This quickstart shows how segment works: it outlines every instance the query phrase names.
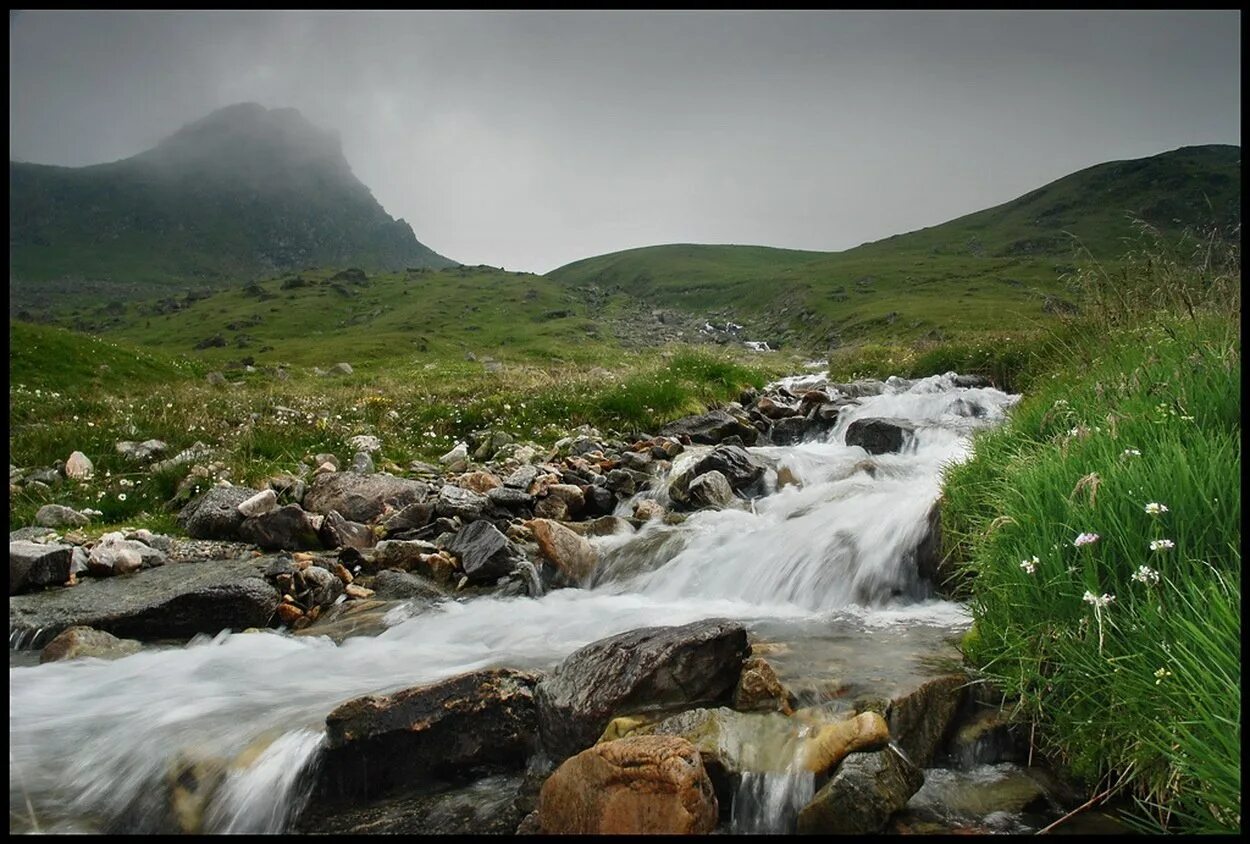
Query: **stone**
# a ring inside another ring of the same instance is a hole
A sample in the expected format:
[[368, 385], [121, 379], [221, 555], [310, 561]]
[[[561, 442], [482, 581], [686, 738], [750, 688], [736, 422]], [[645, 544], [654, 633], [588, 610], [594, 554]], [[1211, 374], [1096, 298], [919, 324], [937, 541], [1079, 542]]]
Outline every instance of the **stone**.
[[[129, 577], [86, 580], [74, 588], [13, 596], [10, 600], [10, 630], [33, 633], [41, 629], [48, 638], [71, 626], [89, 626], [122, 637], [141, 639], [189, 638], [199, 633], [214, 635], [226, 628], [237, 630], [268, 625], [279, 601], [279, 593], [262, 578], [266, 562], [224, 560], [198, 564], [179, 563], [143, 570]], [[66, 560], [71, 552], [65, 545]]]
[[430, 487], [424, 482], [400, 478], [387, 474], [358, 474], [349, 472], [318, 475], [304, 497], [303, 506], [309, 511], [325, 515], [333, 510], [349, 521], [368, 523], [380, 516], [388, 505], [398, 511], [411, 504], [425, 501]]
[[169, 446], [161, 440], [151, 439], [143, 442], [121, 441], [115, 443], [116, 452], [126, 460], [138, 463], [146, 463], [166, 452]]
[[569, 655], [537, 688], [544, 748], [555, 759], [563, 759], [593, 744], [611, 718], [626, 711], [635, 713], [666, 706], [728, 703], [737, 685], [748, 646], [744, 626], [723, 620], [706, 620], [678, 627], [656, 627], [639, 629], [591, 643]]
[[255, 494], [253, 490], [239, 487], [213, 487], [182, 509], [177, 519], [178, 523], [191, 538], [234, 541], [239, 538], [238, 530], [245, 518], [237, 507]]
[[477, 471], [464, 474], [457, 483], [462, 488], [481, 494], [487, 494], [494, 489], [502, 487], [502, 481], [492, 473], [485, 471]]
[[57, 542], [62, 538], [55, 530], [37, 526], [26, 526], [10, 532], [10, 542], [23, 541], [34, 542], [44, 544]]
[[845, 432], [845, 443], [849, 446], [858, 445], [870, 454], [894, 453], [901, 451], [916, 429], [915, 424], [905, 419], [883, 418], [863, 418], [852, 421]]
[[486, 493], [489, 500], [493, 504], [513, 510], [519, 510], [533, 507], [535, 500], [533, 496], [521, 489], [505, 486], [501, 486], [493, 489]]
[[526, 465], [517, 469], [508, 476], [504, 481], [504, 486], [522, 490], [527, 492], [540, 473], [538, 466]]
[[331, 453], [317, 453], [313, 459], [313, 464], [319, 466], [329, 464], [333, 471], [337, 471], [342, 467], [337, 456]]
[[686, 436], [691, 443], [716, 445], [729, 436], [739, 435], [744, 443], [754, 444], [758, 436], [758, 431], [744, 417], [739, 418], [724, 410], [714, 410], [706, 413], [677, 420], [664, 426], [660, 432], [662, 436], [678, 438]]
[[779, 420], [784, 418], [798, 416], [800, 412], [799, 408], [768, 396], [765, 396], [759, 399], [756, 406], [760, 413], [771, 420]]
[[90, 521], [87, 516], [66, 506], [55, 504], [48, 504], [39, 508], [35, 516], [36, 524], [43, 527], [80, 527], [85, 525]]
[[368, 525], [348, 520], [332, 509], [325, 517], [319, 530], [319, 538], [324, 547], [330, 549], [345, 547], [366, 550], [374, 547], [378, 541], [374, 532]]
[[403, 507], [383, 521], [383, 527], [387, 536], [423, 527], [433, 521], [435, 514], [435, 504], [431, 502], [417, 502]]
[[404, 834], [425, 836], [448, 835], [472, 836], [513, 834], [524, 819], [518, 803], [519, 792], [525, 779], [523, 775], [513, 773], [489, 776], [460, 787], [444, 790], [440, 787], [418, 786], [367, 804], [325, 805], [313, 800], [294, 823], [293, 833], [353, 835]]
[[54, 543], [37, 543], [25, 540], [10, 541], [10, 596], [34, 588], [64, 584], [70, 578], [73, 546]]
[[266, 489], [251, 496], [239, 504], [237, 510], [245, 517], [254, 517], [263, 515], [277, 509], [278, 505], [276, 492], [271, 489]]
[[903, 808], [924, 782], [924, 774], [890, 745], [883, 750], [852, 753], [842, 760], [834, 774], [799, 814], [796, 829], [801, 834], [868, 834], [882, 831], [891, 815]]
[[879, 749], [887, 744], [890, 738], [889, 728], [884, 717], [875, 711], [861, 713], [851, 718], [820, 726], [814, 735], [807, 739], [800, 753], [799, 764], [805, 770], [818, 774], [829, 772], [845, 757], [852, 752]]
[[386, 569], [379, 572], [373, 580], [373, 588], [377, 597], [381, 599], [399, 600], [414, 599], [432, 602], [446, 597], [446, 593], [435, 583], [425, 578], [395, 569]]
[[371, 454], [381, 449], [381, 442], [378, 437], [371, 435], [363, 434], [351, 437], [347, 442], [350, 447], [359, 451]]
[[85, 454], [80, 451], [73, 451], [65, 463], [64, 472], [67, 477], [73, 479], [86, 479], [91, 477], [94, 471], [93, 465], [91, 461]]
[[738, 710], [775, 710], [787, 715], [792, 714], [795, 701], [794, 696], [782, 685], [770, 663], [760, 656], [751, 656], [744, 662], [739, 682], [733, 697], [733, 707]]
[[802, 483], [795, 470], [789, 466], [783, 465], [777, 469], [776, 484], [777, 489], [779, 490], [787, 486], [802, 487]]
[[223, 373], [216, 371], [212, 372], [209, 372], [206, 376], [207, 383], [213, 386], [225, 386], [227, 382]]
[[138, 652], [142, 647], [140, 642], [128, 639], [120, 639], [108, 633], [87, 627], [78, 626], [69, 628], [59, 634], [43, 648], [39, 658], [40, 664], [89, 657], [104, 659], [116, 659]]
[[661, 519], [667, 514], [665, 508], [657, 501], [653, 499], [641, 499], [635, 503], [633, 514], [634, 518], [644, 521], [656, 519]]
[[721, 472], [714, 470], [697, 476], [689, 483], [688, 492], [688, 502], [692, 507], [701, 508], [723, 509], [732, 505], [737, 500], [728, 480]]
[[339, 362], [330, 367], [329, 372], [330, 375], [349, 375], [353, 374], [353, 368], [349, 363], [343, 362]]
[[711, 471], [718, 471], [724, 476], [733, 490], [740, 490], [749, 486], [761, 478], [766, 468], [757, 461], [743, 447], [722, 445], [718, 447], [695, 464], [689, 477], [692, 479]]
[[769, 436], [773, 444], [779, 446], [795, 445], [801, 443], [809, 427], [808, 419], [798, 416], [791, 416], [774, 421], [769, 432]]
[[488, 505], [489, 501], [485, 496], [475, 492], [448, 484], [440, 489], [436, 502], [436, 512], [441, 516], [449, 518], [458, 517], [467, 522], [480, 519], [484, 508]]
[[547, 498], [558, 498], [564, 502], [569, 513], [574, 516], [580, 515], [585, 506], [585, 496], [580, 487], [572, 484], [554, 484], [547, 488]]
[[322, 566], [314, 565], [308, 565], [300, 574], [305, 590], [300, 594], [305, 597], [307, 605], [316, 606], [324, 606], [332, 604], [345, 590], [345, 585], [335, 574]]
[[141, 568], [149, 568], [166, 564], [166, 557], [162, 552], [141, 542], [124, 539], [120, 532], [106, 534], [91, 548], [87, 562], [88, 571], [92, 576], [103, 577], [124, 574], [133, 574]]
[[374, 462], [369, 453], [362, 451], [354, 454], [350, 465], [348, 469], [349, 472], [359, 474], [373, 474], [375, 470]]
[[328, 800], [373, 798], [418, 781], [455, 779], [469, 772], [521, 770], [536, 747], [537, 716], [534, 695], [535, 675], [508, 669], [493, 669], [460, 675], [435, 684], [412, 688], [384, 696], [372, 695], [352, 700], [336, 708], [326, 719], [326, 736], [319, 774], [318, 793]]
[[715, 828], [719, 806], [698, 751], [685, 739], [669, 736], [639, 736], [596, 745], [565, 761], [543, 785], [538, 802], [538, 822], [544, 834], [687, 834], [710, 833]]
[[930, 679], [895, 695], [890, 700], [886, 714], [891, 736], [911, 761], [918, 766], [927, 767], [933, 759], [937, 750], [951, 731], [956, 714], [963, 703], [969, 678], [961, 672]]
[[142, 543], [150, 547], [167, 554], [173, 550], [173, 542], [171, 538], [167, 536], [153, 533], [145, 528], [125, 534], [126, 540], [134, 540]]
[[468, 525], [458, 533], [449, 550], [459, 558], [465, 574], [472, 583], [493, 583], [513, 570], [516, 566], [520, 553], [504, 534], [488, 521], [480, 520]]
[[566, 521], [571, 517], [565, 499], [554, 496], [546, 496], [536, 500], [534, 508], [534, 515], [539, 518], [560, 521]]
[[294, 503], [258, 516], [246, 518], [239, 527], [238, 534], [241, 539], [265, 550], [319, 550], [323, 547], [319, 534], [323, 522]]
[[439, 463], [444, 466], [445, 470], [452, 473], [464, 472], [468, 466], [468, 453], [467, 444], [461, 442], [456, 444], [451, 450], [439, 458]]
[[580, 585], [586, 583], [598, 561], [598, 554], [593, 545], [580, 535], [554, 521], [543, 519], [535, 519], [525, 523], [531, 531], [544, 559], [552, 564], [560, 574], [563, 581], [571, 585]]

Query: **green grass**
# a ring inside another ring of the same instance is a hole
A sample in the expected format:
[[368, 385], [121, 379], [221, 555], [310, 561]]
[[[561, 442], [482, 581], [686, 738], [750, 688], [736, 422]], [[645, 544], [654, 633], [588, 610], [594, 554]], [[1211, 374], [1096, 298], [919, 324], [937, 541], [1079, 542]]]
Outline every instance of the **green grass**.
[[[1020, 700], [1019, 714], [1035, 725], [1039, 746], [1087, 782], [1133, 795], [1139, 803], [1135, 822], [1144, 829], [1226, 833], [1240, 830], [1240, 433], [1240, 340], [1239, 259], [1233, 272], [1207, 261], [1196, 273], [1164, 261], [1169, 290], [1160, 290], [1160, 262], [1140, 262], [1119, 280], [1115, 296], [1103, 299], [1105, 277], [1087, 283], [1086, 316], [1049, 339], [1047, 355], [1033, 355], [1021, 369], [1031, 388], [1005, 427], [977, 437], [972, 460], [948, 470], [944, 481], [943, 527], [946, 552], [960, 562], [975, 624], [965, 643], [966, 656], [986, 677]], [[1097, 533], [1098, 541], [1078, 547], [1073, 542], [1080, 533]], [[1104, 607], [1088, 602], [1087, 597], [1115, 596]], [[1166, 512], [1148, 512], [1151, 503], [1165, 504]]]

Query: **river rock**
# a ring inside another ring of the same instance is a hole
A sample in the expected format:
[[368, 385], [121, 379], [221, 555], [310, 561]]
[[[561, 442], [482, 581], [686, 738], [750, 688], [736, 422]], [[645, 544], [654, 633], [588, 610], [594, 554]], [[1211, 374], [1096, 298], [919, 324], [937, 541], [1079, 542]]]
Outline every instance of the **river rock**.
[[10, 532], [10, 542], [25, 541], [43, 544], [60, 542], [61, 536], [53, 529], [36, 526], [26, 526]]
[[436, 512], [441, 516], [449, 518], [458, 517], [467, 522], [480, 519], [489, 501], [484, 495], [446, 483], [439, 492], [436, 504]]
[[409, 504], [392, 515], [383, 522], [383, 526], [387, 535], [392, 535], [420, 528], [429, 524], [435, 518], [435, 503], [426, 501]]
[[854, 420], [848, 427], [845, 434], [845, 443], [849, 446], [859, 445], [871, 454], [895, 453], [901, 451], [907, 441], [917, 428], [910, 420], [889, 418], [863, 418]]
[[259, 516], [246, 518], [239, 528], [238, 534], [241, 539], [265, 550], [321, 550], [322, 544], [319, 533], [323, 520], [303, 510], [299, 505], [290, 504]]
[[276, 491], [269, 489], [258, 492], [239, 504], [237, 509], [245, 518], [261, 516], [278, 508]]
[[336, 511], [331, 510], [325, 517], [321, 524], [319, 531], [320, 540], [325, 547], [330, 549], [344, 547], [366, 550], [375, 546], [377, 539], [373, 529], [366, 525], [345, 519]]
[[955, 717], [963, 702], [969, 680], [964, 673], [955, 673], [930, 679], [894, 696], [890, 701], [886, 715], [891, 735], [913, 763], [922, 767], [928, 766], [945, 738], [951, 731]]
[[599, 744], [564, 762], [543, 785], [538, 802], [538, 821], [543, 832], [550, 834], [675, 834], [710, 833], [715, 827], [718, 814], [717, 800], [699, 753], [689, 741], [672, 736], [642, 736]]
[[656, 627], [639, 629], [591, 643], [568, 656], [537, 689], [544, 747], [554, 759], [563, 759], [593, 744], [614, 715], [642, 712], [654, 707], [728, 703], [735, 689], [748, 648], [746, 633], [742, 625], [722, 620], [706, 620], [678, 627]]
[[459, 558], [465, 574], [472, 583], [493, 583], [513, 570], [521, 555], [512, 543], [490, 521], [480, 520], [469, 524], [458, 533], [449, 550]]
[[723, 509], [732, 505], [736, 499], [729, 482], [721, 472], [714, 470], [699, 475], [690, 481], [688, 491], [688, 503], [692, 506], [698, 508], [709, 507], [715, 509]]
[[442, 791], [442, 786], [422, 785], [367, 804], [336, 805], [313, 801], [295, 822], [293, 831], [298, 833], [352, 835], [403, 834], [424, 836], [445, 835], [511, 835], [524, 818], [517, 801], [525, 777], [518, 774], [501, 774], [483, 778], [462, 787]]
[[94, 471], [94, 467], [91, 461], [85, 454], [80, 451], [74, 451], [67, 460], [64, 467], [64, 472], [67, 477], [73, 479], [86, 479], [91, 477]]
[[514, 510], [521, 510], [530, 508], [534, 505], [535, 497], [520, 489], [504, 486], [490, 489], [486, 496], [492, 504]]
[[536, 675], [508, 669], [493, 669], [460, 675], [432, 685], [416, 687], [385, 696], [370, 695], [347, 702], [329, 714], [318, 789], [324, 797], [371, 798], [418, 781], [455, 779], [469, 772], [520, 770], [535, 749], [537, 720], [534, 693]]
[[213, 487], [186, 505], [179, 514], [177, 522], [191, 538], [234, 541], [239, 538], [239, 529], [245, 517], [237, 507], [255, 494], [253, 490], [240, 487]]
[[328, 569], [318, 565], [309, 565], [300, 572], [307, 604], [314, 606], [323, 606], [333, 604], [336, 599], [344, 593], [345, 587], [343, 581]]
[[372, 474], [376, 471], [373, 459], [368, 452], [361, 451], [354, 454], [348, 469], [348, 472], [360, 474]]
[[73, 546], [56, 543], [37, 543], [25, 540], [10, 541], [10, 596], [34, 588], [64, 584], [70, 577]]
[[816, 774], [826, 773], [836, 766], [847, 754], [858, 751], [875, 750], [885, 746], [890, 738], [889, 728], [884, 717], [878, 713], [869, 711], [843, 720], [820, 726], [805, 742], [799, 757], [799, 764], [803, 769]]
[[769, 436], [773, 444], [779, 446], [795, 445], [801, 442], [809, 429], [809, 423], [807, 419], [797, 416], [791, 416], [774, 421], [769, 432]]
[[170, 553], [174, 546], [173, 541], [170, 537], [159, 534], [155, 534], [146, 529], [140, 529], [125, 534], [125, 539], [137, 541], [166, 554]]
[[842, 760], [833, 776], [816, 794], [811, 802], [799, 813], [797, 827], [799, 834], [867, 834], [881, 832], [892, 814], [903, 808], [924, 782], [924, 775], [919, 769], [888, 745], [884, 750], [852, 753]]
[[487, 494], [493, 490], [502, 486], [502, 481], [492, 473], [485, 471], [478, 471], [463, 474], [458, 481], [458, 486], [480, 494]]
[[738, 686], [735, 690], [733, 698], [733, 707], [738, 710], [775, 710], [787, 715], [791, 714], [796, 701], [793, 694], [783, 686], [770, 663], [760, 656], [751, 656], [744, 663]]
[[[268, 625], [279, 600], [278, 592], [263, 579], [264, 562], [222, 560], [209, 563], [180, 563], [142, 570], [130, 577], [87, 580], [73, 588], [13, 596], [10, 600], [10, 630], [34, 633], [41, 629], [48, 638], [71, 626], [88, 626], [120, 636], [139, 639], [188, 638], [198, 633], [215, 634], [226, 628], [237, 630]], [[69, 546], [63, 547], [68, 567]]]
[[688, 437], [692, 443], [716, 445], [731, 436], [739, 436], [745, 444], [754, 444], [758, 436], [758, 431], [745, 417], [739, 418], [723, 410], [713, 410], [704, 414], [683, 418], [664, 426], [660, 431], [661, 435], [669, 437]]
[[579, 585], [587, 581], [594, 568], [598, 558], [597, 550], [583, 537], [556, 522], [545, 519], [535, 519], [526, 523], [532, 533], [542, 555], [560, 574], [563, 581], [571, 585]]
[[138, 541], [124, 539], [120, 532], [106, 534], [91, 548], [87, 562], [89, 574], [99, 577], [124, 574], [132, 574], [142, 568], [164, 565], [166, 561], [165, 555], [158, 550]]
[[536, 466], [532, 465], [526, 465], [520, 467], [510, 474], [504, 481], [504, 486], [521, 490], [528, 492], [530, 487], [537, 478], [540, 473], [540, 469]]
[[785, 418], [798, 416], [800, 412], [798, 407], [777, 400], [767, 395], [758, 400], [756, 407], [760, 413], [771, 420], [779, 420]]
[[161, 440], [151, 439], [143, 442], [121, 441], [115, 443], [115, 448], [118, 454], [128, 461], [140, 463], [146, 463], [166, 452], [169, 446]]
[[657, 501], [653, 499], [642, 499], [636, 502], [633, 514], [634, 518], [644, 521], [649, 521], [655, 519], [661, 519], [667, 514], [665, 508]]
[[89, 517], [71, 508], [56, 504], [48, 504], [39, 508], [35, 516], [36, 524], [43, 527], [67, 527], [71, 528], [85, 526], [89, 521]]
[[765, 471], [764, 466], [757, 461], [743, 447], [721, 445], [698, 462], [693, 468], [690, 475], [692, 479], [712, 471], [719, 471], [725, 478], [733, 490], [740, 490], [760, 479]]
[[388, 504], [397, 511], [411, 504], [424, 501], [429, 493], [429, 486], [423, 482], [395, 477], [388, 474], [360, 474], [347, 472], [323, 474], [317, 477], [305, 495], [303, 505], [309, 511], [325, 515], [333, 510], [349, 521], [367, 523], [381, 515]]
[[138, 652], [142, 647], [140, 642], [128, 639], [120, 639], [108, 633], [87, 627], [77, 626], [64, 630], [43, 648], [39, 660], [40, 664], [89, 657], [104, 659], [116, 659]]
[[415, 599], [422, 602], [432, 602], [443, 598], [447, 595], [437, 584], [428, 579], [395, 569], [386, 569], [379, 572], [373, 580], [373, 588], [378, 599], [397, 600]]

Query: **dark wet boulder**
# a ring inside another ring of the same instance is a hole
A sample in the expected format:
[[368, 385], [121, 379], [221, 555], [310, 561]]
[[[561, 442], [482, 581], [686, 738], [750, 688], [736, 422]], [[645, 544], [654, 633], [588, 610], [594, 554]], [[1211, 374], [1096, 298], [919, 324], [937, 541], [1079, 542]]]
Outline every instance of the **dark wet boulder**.
[[731, 436], [739, 436], [745, 444], [754, 444], [758, 436], [758, 431], [745, 416], [739, 417], [719, 408], [700, 415], [682, 418], [664, 426], [660, 431], [661, 435], [671, 437], [687, 437], [691, 443], [716, 445]]
[[521, 489], [506, 486], [491, 489], [487, 494], [489, 501], [497, 506], [503, 507], [513, 510], [523, 510], [532, 508], [535, 500], [533, 496]]
[[890, 745], [880, 751], [850, 753], [841, 761], [833, 775], [798, 816], [797, 831], [801, 834], [860, 834], [881, 832], [892, 814], [903, 808], [924, 782], [924, 774]]
[[463, 786], [424, 784], [366, 804], [335, 805], [314, 800], [295, 822], [293, 831], [298, 833], [351, 835], [360, 834], [461, 835], [510, 835], [518, 828], [524, 816], [518, 800], [525, 777], [520, 773], [492, 775]]
[[233, 541], [239, 539], [239, 529], [245, 517], [238, 509], [239, 505], [251, 498], [257, 492], [246, 487], [213, 487], [186, 505], [179, 514], [177, 521], [191, 538]]
[[952, 382], [955, 387], [964, 388], [978, 388], [989, 387], [992, 383], [991, 379], [981, 375], [970, 374], [964, 375], [955, 375]]
[[930, 764], [936, 752], [952, 731], [955, 718], [964, 700], [969, 680], [964, 673], [954, 673], [926, 680], [915, 687], [897, 693], [890, 701], [886, 714], [891, 736], [912, 762], [922, 767]]
[[809, 428], [810, 424], [806, 418], [799, 416], [791, 416], [775, 420], [771, 427], [769, 436], [774, 445], [783, 446], [794, 445], [801, 442]]
[[699, 475], [691, 480], [688, 487], [687, 498], [689, 505], [696, 508], [704, 508], [723, 509], [732, 505], [736, 500], [730, 483], [721, 472], [714, 470]]
[[10, 541], [10, 595], [31, 589], [64, 584], [69, 579], [74, 546], [56, 543], [39, 543], [26, 540]]
[[10, 597], [10, 630], [34, 633], [42, 629], [41, 639], [48, 639], [70, 626], [89, 626], [117, 636], [145, 640], [168, 638], [188, 638], [198, 633], [215, 634], [226, 628], [238, 630], [268, 625], [280, 600], [276, 589], [266, 582], [262, 574], [269, 561], [222, 561], [178, 563], [140, 571], [130, 577], [85, 580], [76, 587]]
[[388, 695], [370, 695], [347, 702], [331, 712], [326, 721], [326, 741], [321, 760], [318, 787], [320, 797], [331, 800], [373, 798], [422, 781], [453, 781], [482, 773], [521, 770], [536, 747], [537, 715], [534, 694], [536, 675], [507, 669], [493, 669], [460, 675], [435, 684], [411, 688]]
[[613, 717], [620, 714], [637, 713], [666, 706], [730, 703], [749, 647], [743, 625], [723, 620], [706, 620], [678, 627], [658, 627], [638, 629], [592, 643], [569, 655], [537, 689], [544, 748], [555, 759], [563, 759], [593, 744]]
[[691, 479], [708, 472], [716, 471], [721, 473], [734, 491], [744, 489], [759, 480], [764, 475], [765, 467], [754, 459], [750, 453], [740, 446], [723, 445], [718, 447], [695, 464], [691, 472]]
[[905, 419], [887, 418], [864, 418], [853, 421], [846, 430], [845, 441], [848, 446], [860, 446], [871, 454], [893, 453], [901, 451], [916, 429], [915, 424]]
[[435, 506], [433, 502], [417, 502], [404, 507], [392, 515], [383, 522], [384, 529], [388, 535], [396, 534], [426, 526], [435, 519]]
[[388, 504], [397, 511], [408, 505], [425, 500], [430, 489], [424, 482], [400, 478], [387, 474], [361, 474], [353, 472], [335, 472], [318, 475], [305, 495], [302, 505], [309, 511], [325, 515], [334, 510], [350, 521], [368, 523], [382, 514]]
[[446, 596], [445, 591], [429, 579], [396, 569], [383, 569], [374, 578], [371, 587], [375, 592], [377, 598], [391, 600], [403, 600], [436, 601]]
[[456, 536], [449, 550], [459, 558], [465, 574], [472, 583], [493, 583], [513, 570], [522, 555], [510, 540], [488, 521], [480, 520], [465, 526]]
[[327, 568], [316, 565], [309, 565], [298, 574], [298, 579], [302, 586], [298, 595], [309, 605], [324, 606], [333, 604], [336, 599], [344, 593], [345, 585], [343, 581]]
[[290, 504], [259, 516], [244, 519], [238, 532], [240, 538], [265, 550], [321, 550], [322, 544], [319, 533], [320, 521], [297, 505]]
[[350, 547], [359, 550], [366, 550], [375, 546], [377, 538], [372, 528], [364, 524], [347, 520], [336, 511], [331, 510], [325, 517], [319, 529], [319, 537], [324, 547], [331, 549], [343, 547]]

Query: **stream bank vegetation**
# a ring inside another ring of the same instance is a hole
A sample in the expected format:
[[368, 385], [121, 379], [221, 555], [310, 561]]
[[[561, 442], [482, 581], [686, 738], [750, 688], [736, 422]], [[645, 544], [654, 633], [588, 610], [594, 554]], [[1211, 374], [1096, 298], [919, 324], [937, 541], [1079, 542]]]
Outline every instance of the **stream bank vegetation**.
[[1154, 240], [1111, 273], [1090, 262], [1073, 280], [1082, 310], [1039, 342], [1015, 377], [1029, 388], [1004, 427], [977, 436], [971, 460], [947, 470], [944, 481], [943, 524], [945, 549], [959, 564], [975, 624], [963, 643], [968, 661], [1016, 702], [1016, 717], [1032, 726], [1036, 747], [1090, 785], [1093, 795], [1132, 800], [1132, 822], [1144, 830], [1198, 833], [1240, 831], [1241, 508], [1240, 491], [1240, 230], [1165, 244]]

